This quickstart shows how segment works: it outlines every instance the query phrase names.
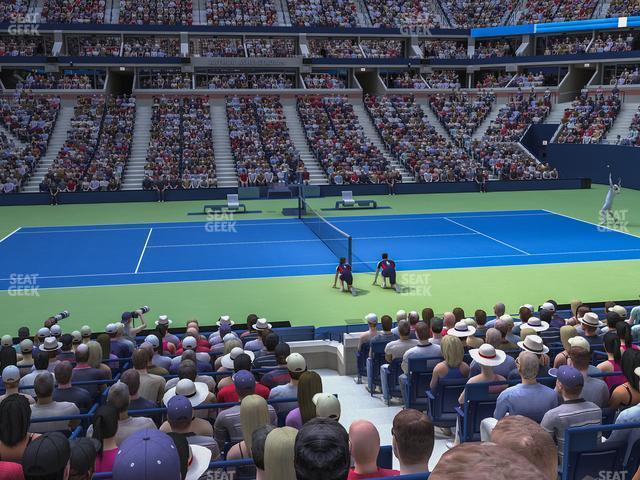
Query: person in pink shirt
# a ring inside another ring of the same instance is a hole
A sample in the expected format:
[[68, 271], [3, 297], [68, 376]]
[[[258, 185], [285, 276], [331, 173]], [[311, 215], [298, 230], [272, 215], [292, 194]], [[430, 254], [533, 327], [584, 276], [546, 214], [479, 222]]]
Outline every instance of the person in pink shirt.
[[102, 405], [96, 411], [93, 421], [93, 428], [92, 437], [100, 442], [100, 447], [96, 456], [95, 465], [95, 473], [106, 472], [111, 472], [118, 451], [118, 447], [115, 440], [118, 428], [118, 422], [119, 416], [117, 411], [112, 405]]
[[378, 467], [377, 463], [377, 459], [380, 448], [380, 438], [379, 433], [374, 424], [366, 420], [356, 420], [351, 425], [349, 429], [349, 435], [351, 455], [354, 462], [354, 467], [350, 469], [347, 480], [355, 480], [396, 476], [401, 473], [396, 470], [386, 469]]

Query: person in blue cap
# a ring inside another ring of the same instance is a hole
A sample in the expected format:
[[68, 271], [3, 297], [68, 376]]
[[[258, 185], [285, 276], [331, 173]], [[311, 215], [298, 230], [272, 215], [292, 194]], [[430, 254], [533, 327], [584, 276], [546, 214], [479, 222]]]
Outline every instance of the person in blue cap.
[[150, 429], [144, 429], [134, 433], [122, 442], [113, 465], [113, 480], [181, 480], [181, 463], [178, 451], [172, 439], [166, 433]]
[[[144, 318], [143, 310], [138, 309], [134, 312], [123, 312], [121, 317], [121, 321], [124, 326], [124, 336], [128, 338], [133, 339], [141, 332], [147, 328], [147, 324]], [[135, 318], [139, 318], [141, 323], [138, 327], [135, 327]], [[136, 313], [138, 317], [134, 317], [134, 313]]]

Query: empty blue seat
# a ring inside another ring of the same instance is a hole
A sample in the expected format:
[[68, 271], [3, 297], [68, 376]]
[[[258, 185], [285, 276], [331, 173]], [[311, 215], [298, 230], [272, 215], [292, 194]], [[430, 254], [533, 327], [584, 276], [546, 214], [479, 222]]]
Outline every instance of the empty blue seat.
[[386, 363], [384, 349], [385, 351], [386, 343], [378, 343], [374, 342], [371, 346], [372, 354], [372, 361], [371, 359], [372, 366], [371, 371], [371, 375], [368, 380], [368, 386], [372, 396], [376, 387], [381, 387], [380, 374], [380, 367]]
[[385, 469], [393, 469], [393, 453], [391, 444], [385, 446], [381, 446], [378, 454], [377, 461], [377, 467]]
[[[399, 378], [403, 372], [401, 367], [402, 363], [402, 358], [397, 358], [392, 361], [386, 371], [388, 391], [389, 397], [401, 397], [402, 393], [400, 389]], [[389, 403], [387, 400], [386, 402], [388, 405]]]
[[458, 413], [456, 409], [459, 405], [458, 400], [465, 387], [467, 380], [466, 378], [447, 379], [445, 378], [439, 380], [435, 391], [427, 391], [427, 395], [429, 399], [429, 412], [435, 426], [442, 427], [451, 427], [455, 426]]
[[367, 376], [367, 370], [366, 363], [369, 356], [370, 350], [370, 343], [364, 343], [359, 350], [356, 351], [357, 375], [357, 382], [361, 384], [361, 378]]
[[410, 408], [425, 412], [428, 409], [429, 401], [426, 393], [429, 388], [433, 370], [432, 364], [434, 360], [442, 361], [441, 357], [435, 358], [410, 358], [408, 362], [408, 367], [407, 382], [404, 394], [405, 408]]
[[482, 420], [493, 416], [495, 409], [497, 399], [499, 394], [495, 393], [489, 393], [490, 386], [500, 385], [508, 385], [510, 382], [482, 382], [478, 383], [467, 384], [464, 389], [465, 395], [465, 403], [460, 407], [455, 407], [459, 417], [460, 439], [461, 442], [480, 441], [480, 424]]

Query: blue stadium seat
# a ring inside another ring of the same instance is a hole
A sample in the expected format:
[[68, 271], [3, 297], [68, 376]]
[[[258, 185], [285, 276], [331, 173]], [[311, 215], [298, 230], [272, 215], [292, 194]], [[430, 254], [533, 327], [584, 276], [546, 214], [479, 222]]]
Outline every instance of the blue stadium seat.
[[427, 395], [429, 399], [429, 413], [435, 426], [442, 427], [451, 427], [455, 426], [458, 413], [455, 408], [459, 406], [458, 399], [466, 385], [467, 379], [440, 379], [435, 391], [428, 390]]
[[311, 326], [302, 326], [298, 327], [290, 327], [274, 328], [273, 331], [279, 335], [281, 342], [306, 341], [310, 340], [314, 340], [315, 334], [315, 327]]
[[[429, 401], [426, 393], [429, 387], [432, 376], [432, 369], [429, 364], [428, 359], [421, 358], [409, 359], [408, 364], [407, 384], [404, 396], [405, 408], [410, 408], [425, 412], [428, 409]], [[443, 360], [439, 356], [438, 360]]]
[[393, 469], [393, 450], [391, 445], [387, 445], [385, 446], [381, 446], [378, 454], [377, 461], [377, 466], [384, 469]]
[[460, 438], [460, 442], [480, 441], [480, 424], [482, 420], [493, 416], [495, 409], [497, 399], [499, 394], [489, 393], [489, 387], [497, 385], [506, 385], [510, 382], [483, 382], [477, 383], [467, 384], [464, 389], [465, 395], [465, 404], [461, 407], [455, 407], [459, 417]]
[[389, 365], [389, 367], [386, 372], [387, 378], [388, 394], [389, 392], [390, 397], [401, 397], [402, 394], [399, 382], [399, 377], [403, 372], [401, 367], [402, 363], [402, 358], [397, 358], [392, 361]]
[[384, 349], [385, 351], [386, 344], [374, 342], [371, 348], [373, 352], [372, 361], [371, 376], [368, 380], [368, 385], [371, 395], [373, 395], [375, 387], [381, 387], [380, 374], [380, 367], [386, 363]]
[[362, 383], [361, 378], [367, 376], [367, 370], [366, 363], [369, 356], [370, 348], [370, 344], [365, 342], [357, 352], [356, 350], [357, 375], [357, 383]]

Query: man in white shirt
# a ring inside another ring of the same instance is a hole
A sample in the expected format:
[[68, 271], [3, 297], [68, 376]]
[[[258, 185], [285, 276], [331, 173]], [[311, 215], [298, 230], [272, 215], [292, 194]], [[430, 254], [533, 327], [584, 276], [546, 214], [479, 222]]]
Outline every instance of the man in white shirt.
[[[390, 363], [394, 360], [399, 358], [403, 358], [405, 352], [418, 344], [418, 340], [410, 338], [410, 326], [408, 321], [403, 320], [398, 323], [398, 334], [401, 338], [387, 344], [385, 348], [385, 360]], [[387, 372], [390, 364], [385, 364], [380, 367], [380, 375], [384, 401], [388, 403], [390, 399], [389, 387], [387, 383]]]

